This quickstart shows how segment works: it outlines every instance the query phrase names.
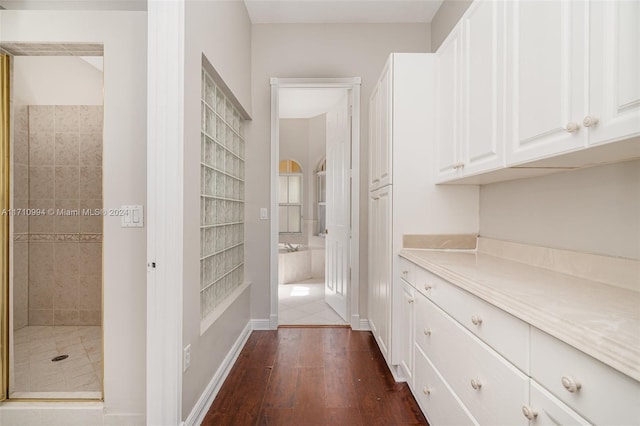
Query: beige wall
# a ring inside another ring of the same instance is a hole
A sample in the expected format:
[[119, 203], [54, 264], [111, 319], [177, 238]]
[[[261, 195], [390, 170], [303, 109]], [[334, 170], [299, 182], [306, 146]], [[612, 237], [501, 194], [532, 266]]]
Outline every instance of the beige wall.
[[390, 52], [430, 52], [430, 29], [428, 24], [261, 24], [253, 26], [252, 45], [252, 86], [253, 120], [248, 130], [250, 146], [247, 152], [246, 220], [247, 226], [246, 239], [252, 243], [246, 247], [247, 275], [252, 282], [251, 311], [252, 318], [266, 319], [270, 316], [269, 251], [269, 221], [259, 221], [259, 208], [270, 206], [270, 77], [361, 77], [361, 139], [360, 248], [360, 315], [366, 317], [367, 296], [367, 271], [368, 187], [367, 183], [368, 167], [368, 99], [386, 60]]
[[21, 56], [14, 58], [14, 74], [13, 98], [15, 105], [103, 105], [103, 73], [79, 57], [63, 56]]
[[636, 259], [640, 259], [640, 160], [618, 163], [540, 177], [481, 186], [480, 194], [480, 231], [482, 236], [571, 250]]
[[[104, 207], [112, 208], [130, 204], [145, 204], [146, 194], [146, 12], [0, 11], [0, 39], [18, 42], [104, 42], [105, 61], [104, 88], [104, 138], [103, 185]], [[142, 423], [145, 410], [146, 298], [146, 228], [120, 228], [120, 217], [105, 217], [104, 222], [104, 352], [104, 402], [105, 424], [122, 419], [127, 423]]]
[[[182, 377], [182, 416], [185, 420], [249, 320], [249, 290], [245, 291], [210, 328], [200, 335], [200, 236], [199, 232], [200, 214], [200, 170], [201, 70], [203, 53], [245, 109], [251, 111], [250, 73], [251, 63], [251, 24], [243, 1], [186, 1], [185, 6], [185, 36], [184, 161], [184, 221], [183, 346], [191, 345], [191, 366]], [[253, 141], [246, 137], [246, 151], [252, 151]]]
[[435, 52], [446, 38], [468, 8], [474, 0], [444, 0], [441, 6], [431, 22], [431, 52]]

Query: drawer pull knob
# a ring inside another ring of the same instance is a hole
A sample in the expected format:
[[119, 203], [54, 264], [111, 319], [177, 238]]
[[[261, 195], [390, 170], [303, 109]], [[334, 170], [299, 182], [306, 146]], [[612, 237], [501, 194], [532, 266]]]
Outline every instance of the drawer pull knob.
[[427, 328], [425, 328], [423, 332], [425, 336], [430, 336], [431, 334], [431, 330]]
[[577, 392], [580, 388], [581, 390], [581, 384], [577, 382], [570, 377], [566, 376], [563, 376], [561, 380], [563, 387], [568, 391], [572, 393]]
[[433, 286], [430, 284], [425, 284], [424, 287], [425, 291], [429, 291], [431, 290]]
[[406, 301], [410, 304], [414, 303], [414, 300], [416, 299], [411, 298]]
[[472, 319], [472, 323], [477, 326], [481, 325], [483, 321], [481, 317], [474, 315], [473, 314], [471, 321]]
[[471, 387], [475, 390], [479, 390], [482, 386], [481, 382], [479, 380], [473, 379], [471, 381]]
[[537, 416], [538, 414], [530, 407], [526, 405], [525, 404], [522, 408], [522, 412], [525, 417], [529, 420], [534, 420]]
[[573, 133], [579, 130], [580, 126], [578, 123], [574, 122], [569, 122], [566, 127], [566, 131], [570, 133]]
[[583, 125], [586, 127], [592, 127], [597, 125], [599, 121], [598, 117], [590, 116], [589, 115], [585, 117], [583, 121]]
[[422, 390], [425, 395], [430, 395], [431, 391], [428, 387], [424, 386], [426, 387], [423, 387], [423, 390]]
[[408, 275], [408, 270], [404, 270], [403, 272], [402, 270], [402, 275], [405, 279]]

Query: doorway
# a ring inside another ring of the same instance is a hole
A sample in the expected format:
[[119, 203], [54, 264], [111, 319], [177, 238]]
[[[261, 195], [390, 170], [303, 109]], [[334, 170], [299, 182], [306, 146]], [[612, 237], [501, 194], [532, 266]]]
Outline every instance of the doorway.
[[349, 325], [359, 330], [358, 298], [359, 152], [359, 100], [360, 78], [348, 79], [272, 79], [272, 175], [271, 208], [273, 219], [271, 223], [271, 329], [281, 325]]
[[7, 158], [11, 172], [9, 190], [9, 232], [2, 236], [9, 248], [9, 281], [3, 297], [8, 294], [8, 314], [1, 322], [9, 337], [7, 355], [3, 360], [8, 378], [3, 385], [4, 396], [12, 400], [31, 399], [100, 400], [103, 394], [102, 271], [103, 200], [102, 196], [103, 106], [103, 46], [99, 44], [69, 43], [3, 43], [0, 47], [11, 61], [10, 126], [10, 154]]

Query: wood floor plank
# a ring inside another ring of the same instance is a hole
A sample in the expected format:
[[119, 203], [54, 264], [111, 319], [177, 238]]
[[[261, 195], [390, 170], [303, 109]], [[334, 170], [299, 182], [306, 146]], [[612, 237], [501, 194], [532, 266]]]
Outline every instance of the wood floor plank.
[[326, 408], [325, 380], [324, 379], [324, 367], [302, 367], [300, 371], [297, 382], [295, 408], [300, 409], [309, 410], [318, 408], [322, 409]]
[[298, 380], [299, 370], [298, 368], [274, 368], [270, 382], [267, 388], [263, 404], [263, 408], [293, 408], [296, 400], [296, 388]]
[[208, 426], [274, 425], [279, 426], [365, 426], [428, 425], [406, 383], [395, 382], [370, 332], [353, 331], [347, 328], [287, 328], [274, 331], [255, 331], [251, 335], [201, 424]]

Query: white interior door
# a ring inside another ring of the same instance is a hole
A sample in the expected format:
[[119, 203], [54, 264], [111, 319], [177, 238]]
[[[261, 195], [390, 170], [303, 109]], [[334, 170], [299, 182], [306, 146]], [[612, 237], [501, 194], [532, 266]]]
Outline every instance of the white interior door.
[[326, 229], [325, 300], [346, 322], [350, 264], [349, 260], [350, 242], [350, 162], [351, 130], [349, 108], [349, 91], [343, 96], [340, 100], [327, 114], [326, 127], [326, 149], [327, 157], [326, 178], [327, 190]]

